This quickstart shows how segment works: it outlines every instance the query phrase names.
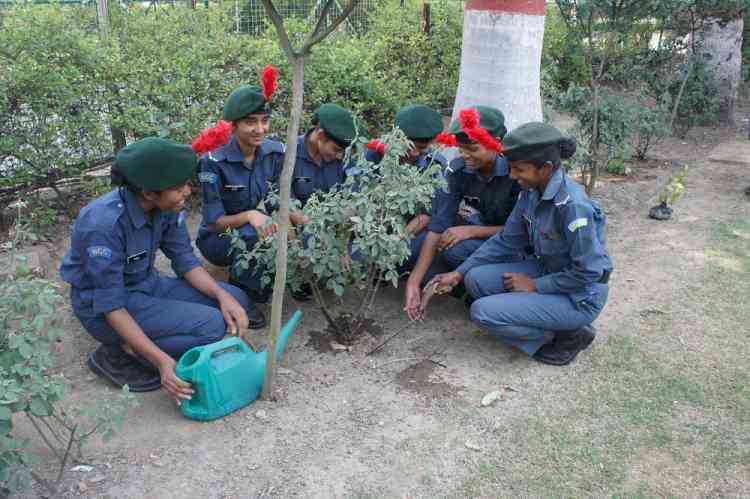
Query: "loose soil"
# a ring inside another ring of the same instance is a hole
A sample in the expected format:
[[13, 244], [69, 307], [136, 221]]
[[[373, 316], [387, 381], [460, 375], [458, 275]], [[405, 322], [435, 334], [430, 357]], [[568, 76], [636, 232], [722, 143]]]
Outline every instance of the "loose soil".
[[[373, 315], [385, 336], [367, 334], [348, 351], [332, 353], [325, 319], [313, 305], [286, 300], [285, 318], [299, 307], [305, 312], [300, 326], [289, 341], [272, 402], [261, 401], [215, 422], [201, 423], [184, 419], [172, 400], [161, 392], [140, 395], [121, 432], [108, 443], [94, 442], [86, 453], [93, 472], [68, 472], [62, 497], [131, 498], [324, 498], [665, 497], [750, 497], [750, 400], [748, 372], [747, 284], [750, 279], [747, 253], [733, 253], [731, 248], [750, 248], [749, 202], [743, 191], [750, 182], [750, 147], [742, 130], [698, 128], [685, 139], [668, 139], [658, 145], [647, 163], [632, 163], [629, 177], [604, 176], [594, 196], [608, 214], [609, 247], [615, 264], [609, 302], [596, 324], [599, 332], [595, 343], [570, 366], [559, 368], [541, 365], [494, 340], [469, 321], [462, 301], [441, 296], [432, 301], [425, 322], [410, 326], [371, 357], [365, 354], [375, 345], [407, 324], [402, 309], [402, 291], [386, 287], [379, 293]], [[84, 360], [96, 343], [83, 331], [67, 306], [63, 310], [67, 331], [57, 361], [72, 385], [71, 400], [100, 396], [107, 385], [87, 370]], [[670, 222], [657, 222], [646, 217], [661, 188], [685, 163], [690, 166], [687, 191]], [[740, 163], [710, 161], [707, 156], [718, 145], [738, 147], [746, 154]], [[511, 385], [506, 398], [488, 407], [479, 407], [483, 394]], [[60, 239], [52, 256], [51, 277], [68, 243]], [[32, 435], [19, 419], [19, 432]], [[190, 221], [194, 233], [198, 220], [195, 214]], [[158, 265], [167, 272], [168, 266], [162, 257]], [[38, 497], [38, 489], [25, 496]]]

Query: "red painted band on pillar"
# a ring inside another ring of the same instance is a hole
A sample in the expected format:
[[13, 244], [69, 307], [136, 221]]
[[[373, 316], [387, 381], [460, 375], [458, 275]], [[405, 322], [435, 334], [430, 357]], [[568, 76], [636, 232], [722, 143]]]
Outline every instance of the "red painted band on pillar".
[[465, 10], [495, 11], [510, 14], [518, 14], [544, 16], [546, 13], [546, 4], [545, 0], [465, 0]]

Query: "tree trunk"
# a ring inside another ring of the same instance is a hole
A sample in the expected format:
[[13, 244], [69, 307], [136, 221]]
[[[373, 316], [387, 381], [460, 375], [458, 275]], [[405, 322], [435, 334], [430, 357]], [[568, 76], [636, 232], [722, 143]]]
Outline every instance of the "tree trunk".
[[702, 27], [697, 34], [699, 41], [697, 48], [698, 55], [713, 69], [720, 96], [720, 120], [726, 124], [733, 125], [736, 99], [741, 75], [741, 52], [744, 21], [741, 14], [737, 17], [727, 20], [714, 17], [704, 18]]
[[287, 237], [290, 223], [289, 216], [290, 212], [289, 206], [292, 176], [296, 159], [297, 140], [303, 109], [303, 89], [304, 55], [296, 55], [289, 58], [292, 66], [292, 99], [291, 116], [287, 131], [286, 141], [287, 145], [283, 169], [280, 180], [280, 204], [278, 212], [278, 230], [277, 235], [278, 241], [276, 257], [276, 270], [273, 293], [269, 336], [267, 349], [268, 353], [265, 375], [262, 391], [263, 400], [269, 400], [272, 394], [276, 356], [276, 344], [281, 327], [283, 302], [287, 271]]
[[546, 5], [544, 0], [466, 0], [465, 9], [459, 83], [452, 117], [457, 119], [460, 108], [481, 104], [494, 106], [504, 113], [508, 130], [530, 121], [542, 121], [542, 111], [540, 85], [540, 72]]

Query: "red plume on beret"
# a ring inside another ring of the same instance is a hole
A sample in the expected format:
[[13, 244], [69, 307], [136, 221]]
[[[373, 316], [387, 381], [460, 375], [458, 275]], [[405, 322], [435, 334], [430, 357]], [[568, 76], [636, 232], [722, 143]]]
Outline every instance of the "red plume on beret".
[[455, 135], [445, 133], [441, 133], [436, 136], [436, 142], [448, 147], [454, 147], [457, 145], [457, 141]]
[[229, 142], [232, 132], [232, 123], [220, 119], [215, 126], [210, 128], [204, 129], [196, 139], [192, 142], [191, 146], [194, 152], [199, 155], [216, 150]]
[[380, 141], [376, 139], [373, 139], [368, 142], [366, 146], [368, 150], [371, 150], [376, 152], [382, 156], [385, 152], [385, 144]]
[[480, 119], [479, 114], [474, 108], [465, 108], [460, 111], [460, 118], [461, 129], [471, 140], [487, 149], [496, 151], [498, 153], [502, 153], [502, 143], [498, 142], [494, 137], [483, 128], [479, 127]]
[[271, 65], [266, 65], [262, 72], [261, 81], [263, 90], [263, 94], [266, 101], [270, 102], [273, 96], [276, 91], [277, 87], [278, 72], [276, 68]]

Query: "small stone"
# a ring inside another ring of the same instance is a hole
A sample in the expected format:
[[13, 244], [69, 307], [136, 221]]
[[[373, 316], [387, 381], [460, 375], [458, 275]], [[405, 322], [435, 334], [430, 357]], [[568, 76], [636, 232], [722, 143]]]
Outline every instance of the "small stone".
[[499, 400], [505, 400], [505, 395], [504, 391], [496, 390], [486, 394], [481, 401], [481, 406], [484, 407], [490, 406]]
[[378, 424], [380, 426], [384, 426], [384, 421], [379, 421]]
[[156, 467], [160, 467], [158, 468], [164, 467], [164, 463], [162, 461], [156, 460], [151, 463]]
[[469, 449], [475, 451], [480, 452], [484, 449], [481, 446], [475, 443], [470, 441], [465, 441], [465, 446]]
[[269, 418], [268, 417], [267, 414], [265, 410], [259, 410], [255, 413], [255, 417], [260, 420], [265, 421]]
[[89, 472], [93, 470], [93, 466], [85, 465], [77, 465], [72, 468], [71, 471], [80, 472]]

